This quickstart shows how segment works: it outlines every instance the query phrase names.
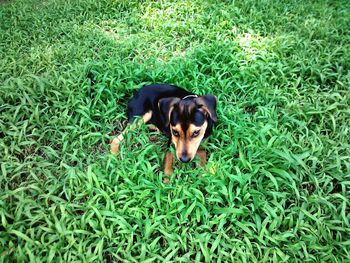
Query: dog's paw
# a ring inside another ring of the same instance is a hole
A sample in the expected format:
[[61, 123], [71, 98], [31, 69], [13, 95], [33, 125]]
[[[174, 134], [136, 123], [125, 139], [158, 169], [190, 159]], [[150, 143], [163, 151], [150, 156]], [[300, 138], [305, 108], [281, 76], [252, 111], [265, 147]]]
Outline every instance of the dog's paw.
[[149, 131], [151, 132], [155, 132], [160, 133], [160, 131], [156, 126], [152, 125], [149, 126]]
[[171, 176], [174, 171], [172, 168], [169, 168], [164, 170], [164, 174], [169, 177]]
[[118, 135], [116, 138], [115, 138], [112, 140], [110, 148], [111, 152], [115, 155], [118, 155], [119, 151], [119, 145], [120, 143], [124, 138], [123, 134]]
[[163, 183], [168, 184], [170, 181], [168, 177], [164, 177], [163, 179]]
[[164, 170], [164, 174], [166, 175], [163, 179], [163, 183], [169, 183], [170, 177], [173, 173], [174, 172], [172, 168], [169, 168]]
[[114, 138], [111, 143], [110, 146], [110, 150], [114, 155], [118, 155], [119, 151], [119, 140], [116, 138]]

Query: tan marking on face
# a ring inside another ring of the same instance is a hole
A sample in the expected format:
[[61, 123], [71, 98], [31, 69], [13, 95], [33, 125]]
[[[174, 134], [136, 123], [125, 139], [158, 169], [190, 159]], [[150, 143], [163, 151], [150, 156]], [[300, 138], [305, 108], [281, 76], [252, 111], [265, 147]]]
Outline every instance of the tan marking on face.
[[[202, 126], [195, 126], [194, 124], [190, 124], [186, 132], [185, 133], [182, 129], [181, 124], [178, 124], [174, 126], [171, 126], [172, 132], [172, 142], [174, 143], [176, 151], [176, 156], [179, 161], [182, 155], [187, 155], [185, 156], [189, 157], [191, 161], [195, 156], [197, 152], [197, 150], [205, 134], [205, 133], [207, 126], [207, 121], [205, 121]], [[173, 130], [177, 131], [179, 133], [178, 137], [174, 136], [173, 131]], [[195, 132], [199, 130], [199, 134], [195, 137], [193, 137], [194, 132]]]
[[[184, 133], [183, 132], [180, 124], [178, 124], [174, 126], [169, 125], [171, 126], [172, 141], [174, 144], [176, 149], [177, 149], [179, 144], [180, 144], [179, 142], [181, 139], [182, 141], [184, 137]], [[173, 131], [177, 131], [179, 133], [179, 137], [175, 136], [174, 137]]]

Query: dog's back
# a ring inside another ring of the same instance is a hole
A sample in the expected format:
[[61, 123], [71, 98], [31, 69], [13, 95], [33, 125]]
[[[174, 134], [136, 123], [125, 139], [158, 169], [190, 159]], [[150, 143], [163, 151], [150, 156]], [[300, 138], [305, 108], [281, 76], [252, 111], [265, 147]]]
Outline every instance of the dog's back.
[[192, 95], [187, 91], [174, 85], [166, 84], [153, 84], [149, 85], [146, 85], [141, 88], [134, 94], [133, 98], [129, 101], [127, 113], [128, 117], [128, 122], [132, 123], [135, 117], [142, 116], [150, 111], [153, 117], [147, 122], [155, 125], [162, 131], [164, 131], [164, 126], [163, 119], [159, 111], [158, 104], [159, 100], [163, 98], [172, 97], [182, 98], [188, 95]]

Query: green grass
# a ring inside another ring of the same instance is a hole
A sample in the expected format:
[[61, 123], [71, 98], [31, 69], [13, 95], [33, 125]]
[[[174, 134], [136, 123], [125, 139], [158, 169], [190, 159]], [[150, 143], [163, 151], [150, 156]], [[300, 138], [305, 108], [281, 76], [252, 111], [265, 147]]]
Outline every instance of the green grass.
[[[130, 262], [170, 261], [177, 262], [201, 261], [212, 262], [295, 262], [350, 262], [350, 91], [350, 5], [348, 1], [187, 1], [59, 0], [35, 1], [0, 1], [0, 261], [9, 262], [83, 261]], [[166, 139], [162, 136], [156, 143], [150, 143], [147, 127], [129, 133], [117, 158], [109, 154], [108, 141], [111, 130], [122, 131], [126, 121], [126, 104], [133, 92], [143, 84], [156, 82], [174, 83], [199, 94], [213, 93], [218, 97], [218, 124], [206, 148], [211, 155], [205, 169], [193, 169], [192, 165], [175, 164], [175, 173], [169, 184], [163, 184], [162, 162], [166, 149]]]

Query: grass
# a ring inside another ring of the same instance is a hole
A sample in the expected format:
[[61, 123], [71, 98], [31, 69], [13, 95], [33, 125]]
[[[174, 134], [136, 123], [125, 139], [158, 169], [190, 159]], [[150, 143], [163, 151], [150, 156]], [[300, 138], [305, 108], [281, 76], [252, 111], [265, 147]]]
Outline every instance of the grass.
[[[0, 262], [63, 261], [148, 262], [152, 261], [259, 262], [350, 262], [350, 130], [350, 14], [349, 1], [158, 1], [88, 0], [66, 1], [61, 0], [33, 1], [0, 1]], [[203, 169], [194, 169], [189, 165], [176, 163], [174, 175], [169, 184], [163, 184], [161, 168], [166, 148], [166, 139], [157, 135], [158, 141], [150, 144], [147, 126], [128, 134], [117, 159], [108, 152], [108, 142], [111, 131], [121, 132], [126, 122], [126, 104], [133, 91], [143, 84], [156, 82], [174, 83], [199, 94], [213, 93], [218, 97], [218, 124], [206, 148], [210, 154], [208, 165]]]

